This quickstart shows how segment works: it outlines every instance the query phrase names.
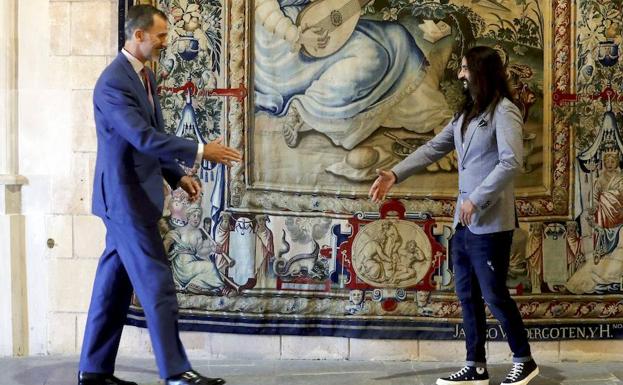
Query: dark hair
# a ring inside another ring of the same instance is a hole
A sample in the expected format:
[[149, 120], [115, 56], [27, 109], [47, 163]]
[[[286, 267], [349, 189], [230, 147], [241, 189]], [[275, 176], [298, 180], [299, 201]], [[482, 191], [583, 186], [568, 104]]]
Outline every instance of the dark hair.
[[471, 77], [465, 100], [458, 115], [465, 114], [464, 122], [467, 123], [477, 115], [482, 113], [489, 109], [493, 112], [496, 106], [501, 99], [505, 97], [512, 101], [514, 101], [508, 81], [505, 67], [499, 54], [495, 49], [485, 46], [474, 46], [466, 52], [465, 57]]
[[168, 20], [166, 16], [163, 12], [151, 5], [141, 4], [130, 7], [127, 13], [124, 30], [126, 40], [132, 38], [132, 35], [136, 29], [146, 30], [153, 26], [154, 15], [161, 16], [164, 20]]

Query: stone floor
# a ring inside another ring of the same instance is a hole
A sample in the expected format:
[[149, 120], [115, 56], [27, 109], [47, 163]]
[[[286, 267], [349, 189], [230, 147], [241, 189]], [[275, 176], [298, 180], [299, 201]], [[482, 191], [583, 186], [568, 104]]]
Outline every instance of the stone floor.
[[[294, 360], [272, 361], [220, 361], [193, 360], [194, 368], [205, 375], [224, 377], [229, 385], [344, 385], [433, 385], [436, 378], [456, 368], [454, 364], [410, 362], [348, 361], [304, 361]], [[33, 357], [31, 358], [0, 358], [0, 385], [71, 385], [76, 384], [75, 376], [77, 357]], [[574, 385], [623, 385], [623, 363], [571, 363], [541, 363], [541, 375], [529, 385], [551, 385], [555, 384]], [[155, 385], [159, 383], [154, 361], [150, 359], [119, 358], [116, 373], [121, 378], [135, 381], [142, 385]], [[490, 366], [491, 385], [499, 385], [510, 365], [496, 364]]]

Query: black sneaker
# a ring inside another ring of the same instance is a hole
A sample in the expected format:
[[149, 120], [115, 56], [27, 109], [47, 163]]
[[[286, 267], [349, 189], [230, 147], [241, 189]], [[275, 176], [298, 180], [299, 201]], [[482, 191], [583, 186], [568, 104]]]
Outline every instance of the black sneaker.
[[514, 363], [512, 368], [501, 385], [524, 385], [528, 384], [531, 380], [539, 374], [539, 370], [537, 365], [533, 359], [529, 361], [524, 363]]
[[477, 367], [471, 366], [466, 366], [447, 377], [437, 379], [436, 385], [489, 385], [489, 376], [486, 368]]

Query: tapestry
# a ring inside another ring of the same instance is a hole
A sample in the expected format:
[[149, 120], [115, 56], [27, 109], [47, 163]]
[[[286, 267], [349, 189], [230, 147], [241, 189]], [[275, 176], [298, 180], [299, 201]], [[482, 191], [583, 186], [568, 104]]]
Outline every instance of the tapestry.
[[[453, 268], [448, 248], [457, 190], [457, 158], [450, 154], [394, 188], [386, 201], [376, 206], [366, 195], [378, 169], [389, 169], [436, 134], [447, 124], [462, 101], [462, 86], [456, 77], [463, 54], [473, 45], [487, 45], [497, 50], [505, 63], [510, 84], [522, 112], [524, 156], [516, 184], [516, 206], [520, 224], [514, 233], [507, 284], [519, 307], [532, 340], [623, 338], [623, 241], [619, 235], [623, 224], [623, 112], [623, 66], [619, 60], [623, 4], [614, 0], [289, 0], [148, 0], [166, 13], [169, 23], [168, 46], [153, 63], [167, 132], [203, 143], [220, 138], [243, 153], [244, 161], [230, 168], [204, 161], [198, 169], [186, 169], [203, 183], [203, 197], [199, 203], [190, 203], [184, 191], [168, 189], [160, 228], [177, 290], [182, 329], [234, 333], [316, 335], [370, 338], [464, 339], [460, 305], [454, 293]], [[127, 316], [130, 324], [146, 326], [138, 299]], [[502, 329], [488, 312], [490, 340], [505, 339]], [[132, 2], [120, 1], [120, 27], [123, 13]]]

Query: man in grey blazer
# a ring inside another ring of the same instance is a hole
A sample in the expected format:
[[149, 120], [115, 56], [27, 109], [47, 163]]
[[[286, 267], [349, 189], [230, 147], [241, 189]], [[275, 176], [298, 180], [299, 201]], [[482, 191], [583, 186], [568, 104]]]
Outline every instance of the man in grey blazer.
[[511, 297], [506, 285], [513, 231], [516, 226], [516, 216], [514, 202], [514, 177], [520, 168], [522, 157], [522, 117], [518, 108], [513, 102], [502, 61], [496, 51], [488, 47], [474, 47], [468, 51], [463, 59], [458, 76], [464, 85], [466, 100], [456, 117], [437, 135], [390, 170], [378, 170], [378, 177], [369, 190], [373, 201], [380, 202], [395, 183], [399, 183], [452, 151], [457, 150], [459, 178], [459, 189], [453, 226], [456, 230], [450, 245], [454, 269], [456, 292], [461, 303], [467, 351], [466, 365], [454, 374], [437, 380], [437, 385], [489, 385], [489, 377], [486, 368], [486, 327], [485, 302], [506, 333], [513, 356], [513, 366], [501, 385], [526, 385], [539, 373], [538, 367], [532, 358], [525, 328], [515, 302]]

